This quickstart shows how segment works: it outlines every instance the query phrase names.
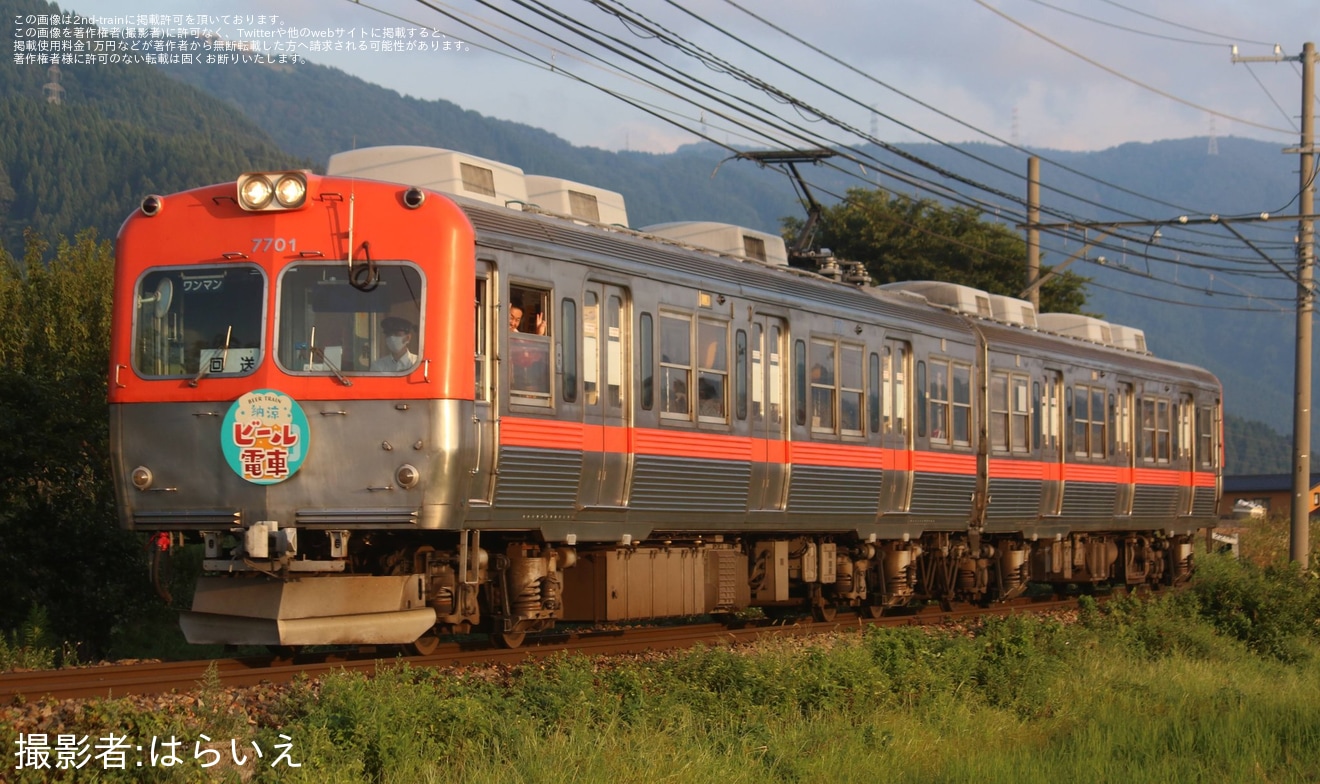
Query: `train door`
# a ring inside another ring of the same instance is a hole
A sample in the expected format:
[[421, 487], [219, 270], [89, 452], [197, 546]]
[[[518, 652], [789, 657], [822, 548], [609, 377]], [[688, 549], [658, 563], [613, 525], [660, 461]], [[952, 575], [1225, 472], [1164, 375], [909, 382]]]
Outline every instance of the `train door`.
[[1184, 516], [1192, 514], [1195, 491], [1195, 482], [1196, 460], [1194, 454], [1195, 437], [1193, 420], [1195, 409], [1195, 403], [1191, 394], [1182, 394], [1180, 398], [1176, 413], [1175, 436], [1176, 440], [1174, 456], [1179, 470], [1185, 474], [1179, 485], [1177, 508], [1177, 515]]
[[1063, 467], [1065, 451], [1062, 437], [1064, 430], [1064, 409], [1062, 405], [1063, 385], [1062, 373], [1058, 370], [1046, 368], [1044, 375], [1041, 398], [1038, 406], [1041, 425], [1040, 458], [1045, 467], [1041, 499], [1041, 514], [1045, 516], [1056, 516], [1060, 514], [1063, 492]]
[[475, 339], [474, 353], [475, 371], [475, 390], [473, 414], [474, 435], [473, 441], [476, 445], [476, 465], [470, 492], [470, 502], [477, 504], [490, 504], [493, 487], [492, 465], [495, 452], [495, 431], [492, 396], [492, 364], [490, 360], [493, 352], [490, 340], [493, 315], [492, 309], [490, 263], [478, 259], [474, 301]]
[[1111, 407], [1112, 411], [1113, 451], [1120, 470], [1120, 475], [1114, 513], [1118, 516], [1131, 516], [1134, 493], [1135, 466], [1134, 431], [1134, 408], [1133, 385], [1128, 382], [1119, 382], [1116, 397]]
[[905, 340], [887, 339], [885, 343], [882, 361], [882, 379], [883, 393], [881, 397], [883, 443], [886, 457], [884, 462], [885, 474], [882, 486], [880, 507], [883, 512], [905, 512], [909, 510], [912, 488], [912, 430], [910, 410], [911, 380], [911, 344]]
[[628, 350], [632, 343], [628, 328], [631, 323], [627, 290], [617, 286], [589, 281], [583, 297], [582, 340], [584, 437], [584, 462], [579, 502], [584, 507], [620, 507], [626, 505], [631, 453], [627, 413], [631, 386], [628, 380], [628, 370], [631, 366]]
[[754, 444], [765, 444], [765, 450], [755, 450], [751, 468], [749, 510], [779, 511], [784, 508], [788, 466], [786, 445], [785, 388], [786, 383], [784, 345], [786, 329], [784, 320], [774, 316], [759, 316], [751, 326], [751, 355], [749, 364], [751, 399], [751, 430]]

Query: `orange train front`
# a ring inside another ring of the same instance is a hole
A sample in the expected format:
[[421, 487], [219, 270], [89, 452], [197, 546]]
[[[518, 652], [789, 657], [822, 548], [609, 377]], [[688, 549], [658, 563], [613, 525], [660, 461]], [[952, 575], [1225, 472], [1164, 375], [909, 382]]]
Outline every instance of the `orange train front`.
[[1220, 471], [1220, 386], [1207, 371], [1151, 357], [1138, 331], [1078, 316], [1034, 313], [1028, 303], [949, 284], [917, 282], [865, 289], [791, 266], [778, 237], [722, 224], [685, 222], [630, 231], [620, 195], [447, 150], [382, 146], [333, 156], [327, 177], [301, 172], [248, 173], [234, 182], [146, 200], [119, 232], [110, 385], [113, 447], [122, 525], [135, 530], [177, 532], [205, 544], [205, 571], [182, 625], [190, 642], [279, 645], [404, 642], [424, 651], [443, 633], [482, 628], [510, 646], [560, 620], [617, 620], [732, 612], [751, 606], [829, 616], [842, 606], [875, 613], [914, 601], [1011, 599], [1031, 583], [1173, 584], [1190, 574], [1193, 533], [1214, 523]]

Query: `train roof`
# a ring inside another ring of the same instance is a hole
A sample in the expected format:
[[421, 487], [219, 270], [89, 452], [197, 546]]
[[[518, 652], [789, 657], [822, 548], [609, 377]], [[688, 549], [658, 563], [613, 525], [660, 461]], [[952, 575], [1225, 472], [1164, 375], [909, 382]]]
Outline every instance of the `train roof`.
[[466, 212], [481, 243], [515, 246], [534, 253], [548, 242], [593, 264], [635, 266], [634, 272], [671, 271], [678, 281], [706, 280], [789, 307], [812, 304], [830, 309], [835, 317], [877, 320], [888, 327], [899, 324], [970, 337], [972, 322], [994, 333], [997, 348], [1015, 348], [1032, 353], [1063, 352], [1105, 365], [1117, 365], [1196, 378], [1206, 384], [1218, 384], [1214, 376], [1199, 368], [1150, 356], [1141, 330], [1078, 314], [1038, 313], [1029, 302], [949, 282], [909, 281], [862, 288], [787, 266], [781, 237], [723, 223], [689, 221], [658, 225], [635, 231], [629, 228], [621, 194], [557, 178], [527, 175], [517, 167], [449, 150], [412, 146], [388, 146], [356, 150], [331, 156], [329, 174], [417, 185], [445, 193]]

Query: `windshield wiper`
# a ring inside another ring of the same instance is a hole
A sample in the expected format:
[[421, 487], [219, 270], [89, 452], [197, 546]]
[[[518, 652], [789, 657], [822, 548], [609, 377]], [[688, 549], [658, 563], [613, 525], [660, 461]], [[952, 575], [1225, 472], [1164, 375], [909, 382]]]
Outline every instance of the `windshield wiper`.
[[308, 355], [309, 361], [316, 361], [320, 364], [329, 369], [344, 386], [352, 386], [351, 380], [346, 377], [336, 365], [336, 364], [327, 357], [324, 350], [320, 349], [315, 346], [315, 327], [311, 329], [310, 344], [300, 345], [299, 348], [308, 351]]
[[[221, 356], [221, 373], [227, 364], [227, 356], [230, 345], [232, 334], [232, 325], [227, 325], [226, 336]], [[209, 374], [210, 370], [210, 363], [200, 363], [201, 366], [198, 372], [189, 382], [189, 386], [195, 388], [198, 386], [201, 378]]]

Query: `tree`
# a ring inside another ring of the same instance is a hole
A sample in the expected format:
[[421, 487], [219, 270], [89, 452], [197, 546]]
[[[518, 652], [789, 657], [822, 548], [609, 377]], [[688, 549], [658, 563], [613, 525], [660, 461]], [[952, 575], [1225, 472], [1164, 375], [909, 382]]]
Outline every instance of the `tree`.
[[108, 646], [114, 625], [140, 609], [150, 596], [138, 537], [117, 527], [110, 467], [106, 395], [113, 258], [109, 241], [98, 242], [93, 231], [86, 231], [70, 243], [62, 240], [47, 261], [48, 244], [29, 231], [23, 260], [16, 260], [0, 249], [0, 595], [7, 597], [0, 609], [0, 628], [15, 628], [33, 608], [44, 608], [51, 620], [52, 631], [62, 640], [81, 644], [86, 653], [102, 653]]
[[[838, 258], [863, 262], [877, 284], [911, 280], [936, 280], [963, 284], [994, 293], [1016, 296], [1025, 285], [1026, 242], [1005, 226], [982, 220], [977, 211], [967, 208], [946, 208], [929, 199], [918, 200], [880, 190], [850, 188], [846, 200], [824, 209], [813, 242], [817, 246], [830, 248]], [[1041, 312], [1079, 312], [1085, 302], [1084, 286], [1088, 279], [1066, 271], [1041, 286]], [[788, 235], [796, 239], [804, 223], [795, 218], [784, 221]], [[1042, 266], [1042, 276], [1050, 268]]]

